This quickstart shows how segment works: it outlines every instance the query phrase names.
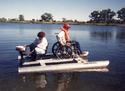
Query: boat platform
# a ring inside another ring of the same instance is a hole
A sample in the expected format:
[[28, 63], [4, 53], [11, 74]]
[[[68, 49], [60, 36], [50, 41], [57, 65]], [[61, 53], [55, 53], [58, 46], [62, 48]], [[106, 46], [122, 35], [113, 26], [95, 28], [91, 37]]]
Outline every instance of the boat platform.
[[73, 71], [82, 72], [89, 72], [87, 71], [91, 72], [93, 71], [100, 72], [107, 72], [108, 70], [109, 62], [110, 64], [109, 60], [92, 61], [89, 62], [87, 59], [79, 58], [81, 57], [77, 58], [71, 59], [73, 58], [68, 59], [64, 59], [52, 58], [54, 57], [50, 58], [49, 56], [49, 58], [37, 60], [35, 61], [27, 61], [23, 62], [23, 66], [18, 68], [18, 72], [21, 74], [24, 73], [31, 73], [46, 72], [75, 72]]

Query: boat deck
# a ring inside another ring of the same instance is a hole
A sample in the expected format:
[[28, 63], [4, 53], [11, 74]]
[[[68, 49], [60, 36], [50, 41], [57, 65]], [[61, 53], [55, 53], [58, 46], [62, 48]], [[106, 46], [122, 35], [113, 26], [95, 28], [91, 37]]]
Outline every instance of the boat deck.
[[87, 71], [102, 71], [99, 69], [103, 69], [103, 71], [105, 67], [106, 69], [105, 71], [107, 71], [107, 67], [109, 65], [109, 61], [107, 60], [98, 61], [94, 61], [88, 62], [88, 60], [86, 59], [79, 58], [71, 59], [73, 58], [67, 59], [61, 59], [55, 58], [55, 57], [51, 55], [47, 55], [47, 56], [41, 59], [34, 61], [27, 61], [26, 58], [24, 63], [23, 61], [23, 67], [19, 67], [18, 70], [19, 73], [29, 73], [44, 72], [62, 72], [62, 71], [64, 72], [71, 71], [69, 72], [78, 70]]

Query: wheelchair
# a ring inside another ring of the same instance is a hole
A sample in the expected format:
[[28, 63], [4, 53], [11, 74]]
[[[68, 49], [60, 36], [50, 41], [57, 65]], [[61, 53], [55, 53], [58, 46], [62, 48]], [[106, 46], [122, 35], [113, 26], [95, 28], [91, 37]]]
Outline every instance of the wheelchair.
[[67, 45], [62, 46], [60, 43], [60, 42], [57, 41], [57, 42], [53, 44], [52, 49], [52, 51], [53, 55], [60, 59], [64, 59], [77, 57], [77, 55], [80, 55], [80, 51], [77, 47], [75, 41], [70, 41], [69, 44], [71, 45], [67, 46]]

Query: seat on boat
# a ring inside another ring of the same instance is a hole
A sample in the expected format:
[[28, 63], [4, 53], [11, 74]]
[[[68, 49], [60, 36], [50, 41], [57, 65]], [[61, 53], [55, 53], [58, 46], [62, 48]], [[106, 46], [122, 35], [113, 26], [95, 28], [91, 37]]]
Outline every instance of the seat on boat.
[[44, 54], [36, 54], [36, 60], [40, 59], [46, 56], [49, 44], [46, 46], [46, 49]]

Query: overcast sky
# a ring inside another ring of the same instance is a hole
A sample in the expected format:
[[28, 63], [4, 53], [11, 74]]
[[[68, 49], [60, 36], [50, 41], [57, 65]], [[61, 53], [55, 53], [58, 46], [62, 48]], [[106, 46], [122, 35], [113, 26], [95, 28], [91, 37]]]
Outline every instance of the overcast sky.
[[62, 18], [72, 19], [76, 19], [80, 21], [84, 21], [89, 20], [89, 16], [92, 11], [97, 10], [107, 9], [109, 8], [113, 10], [114, 11], [116, 11], [124, 7], [125, 7], [125, 0], [0, 0], [0, 19], [1, 17], [10, 18], [18, 18], [19, 13], [20, 14], [23, 14], [26, 20], [27, 19], [40, 19], [40, 17], [43, 13], [47, 12], [52, 14], [54, 18], [54, 19], [58, 20], [62, 20]]

